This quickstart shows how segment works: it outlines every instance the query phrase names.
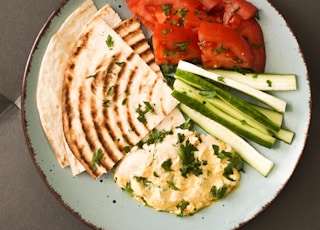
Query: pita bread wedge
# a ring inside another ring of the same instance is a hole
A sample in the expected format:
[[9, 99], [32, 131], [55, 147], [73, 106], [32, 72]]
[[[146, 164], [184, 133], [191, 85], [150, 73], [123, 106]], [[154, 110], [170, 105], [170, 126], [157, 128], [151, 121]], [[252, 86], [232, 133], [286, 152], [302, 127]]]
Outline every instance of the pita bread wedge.
[[61, 166], [65, 167], [72, 163], [76, 164], [74, 168], [82, 168], [76, 161], [72, 159], [70, 161], [69, 157], [74, 158], [72, 154], [68, 156], [64, 141], [64, 136], [62, 126], [61, 110], [62, 84], [65, 66], [71, 52], [75, 43], [76, 38], [79, 36], [83, 26], [96, 12], [96, 8], [91, 0], [87, 0], [72, 13], [69, 16], [62, 25], [58, 32], [50, 40], [42, 60], [39, 75], [37, 90], [37, 106], [42, 126], [44, 131]]
[[171, 90], [166, 84], [141, 58], [100, 16], [92, 19], [85, 27], [68, 62], [64, 75], [62, 102], [62, 112], [64, 133], [68, 144], [73, 153], [92, 177], [96, 178], [109, 171], [122, 158], [129, 147], [134, 145], [147, 134], [176, 107], [177, 102], [171, 95]]

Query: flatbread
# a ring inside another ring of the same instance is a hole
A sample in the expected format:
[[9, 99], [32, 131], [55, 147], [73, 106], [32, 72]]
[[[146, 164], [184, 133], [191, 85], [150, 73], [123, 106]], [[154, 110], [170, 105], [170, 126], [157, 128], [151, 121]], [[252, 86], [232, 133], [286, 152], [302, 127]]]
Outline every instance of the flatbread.
[[69, 16], [62, 25], [58, 32], [51, 38], [44, 54], [40, 68], [37, 90], [37, 106], [41, 122], [43, 129], [60, 165], [64, 167], [68, 166], [72, 162], [77, 165], [73, 168], [81, 168], [81, 165], [72, 159], [70, 161], [69, 157], [74, 158], [72, 154], [68, 156], [65, 146], [65, 142], [62, 125], [61, 107], [62, 91], [62, 85], [65, 67], [68, 59], [73, 49], [76, 39], [79, 36], [84, 24], [98, 11], [91, 0], [87, 0], [72, 13]]
[[[96, 178], [109, 171], [124, 156], [126, 148], [134, 145], [145, 136], [176, 107], [178, 102], [171, 96], [171, 90], [166, 84], [141, 58], [101, 17], [93, 17], [85, 27], [68, 62], [63, 82], [62, 111], [64, 133], [68, 144], [73, 153], [92, 177]], [[100, 150], [104, 156], [96, 162], [91, 161]], [[151, 111], [145, 112], [148, 107], [152, 107]], [[140, 121], [137, 119], [139, 115], [140, 110]]]

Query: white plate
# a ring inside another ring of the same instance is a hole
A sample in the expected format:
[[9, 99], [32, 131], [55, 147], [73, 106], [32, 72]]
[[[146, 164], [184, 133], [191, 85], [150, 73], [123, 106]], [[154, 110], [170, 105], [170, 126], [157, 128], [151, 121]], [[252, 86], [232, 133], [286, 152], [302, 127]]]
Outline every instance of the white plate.
[[[165, 213], [157, 212], [150, 208], [140, 205], [117, 187], [113, 181], [112, 175], [105, 175], [95, 181], [85, 173], [73, 178], [69, 169], [62, 169], [59, 165], [42, 129], [36, 106], [36, 89], [40, 64], [42, 57], [50, 38], [57, 30], [68, 15], [84, 1], [77, 0], [66, 0], [52, 15], [44, 26], [38, 37], [32, 50], [26, 68], [22, 98], [22, 113], [25, 132], [31, 155], [38, 170], [49, 188], [64, 205], [92, 227], [116, 230], [145, 229], [171, 229], [173, 225], [175, 229], [228, 229], [237, 228], [253, 218], [267, 206], [268, 206], [284, 187], [294, 170], [302, 154], [306, 139], [310, 120], [310, 104], [311, 96], [307, 68], [295, 37], [281, 15], [265, 0], [251, 0], [260, 10], [260, 21], [265, 37], [267, 56], [266, 72], [289, 73], [297, 74], [299, 90], [292, 92], [275, 93], [276, 95], [288, 102], [288, 108], [285, 117], [285, 126], [296, 132], [294, 142], [290, 145], [278, 142], [272, 150], [256, 146], [262, 153], [275, 162], [275, 167], [267, 178], [263, 177], [247, 165], [245, 167], [245, 173], [242, 173], [241, 185], [236, 191], [221, 201], [201, 211], [194, 216], [181, 218]], [[123, 19], [131, 15], [126, 6], [125, 2], [120, 0], [94, 0], [98, 8], [109, 2]]]

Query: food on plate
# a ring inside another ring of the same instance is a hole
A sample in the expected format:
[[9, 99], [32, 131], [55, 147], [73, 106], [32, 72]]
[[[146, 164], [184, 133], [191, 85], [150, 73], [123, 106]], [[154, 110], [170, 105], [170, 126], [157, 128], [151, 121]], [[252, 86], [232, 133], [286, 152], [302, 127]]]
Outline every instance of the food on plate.
[[57, 33], [51, 38], [44, 54], [39, 71], [39, 76], [36, 95], [37, 99], [37, 106], [43, 129], [61, 166], [64, 167], [70, 165], [74, 175], [82, 171], [82, 165], [78, 162], [65, 144], [65, 140], [62, 127], [61, 103], [62, 97], [62, 84], [64, 73], [64, 69], [71, 53], [77, 37], [79, 36], [84, 24], [97, 12], [97, 9], [91, 0], [87, 0], [73, 12], [69, 16], [64, 22]]
[[62, 97], [62, 117], [64, 133], [68, 144], [73, 153], [93, 178], [97, 178], [104, 173], [109, 172], [118, 161], [122, 159], [128, 149], [137, 143], [144, 137], [179, 104], [171, 95], [171, 90], [167, 85], [141, 58], [100, 16], [93, 18], [85, 25], [70, 57], [65, 70]]
[[208, 0], [204, 1], [194, 0], [175, 1], [167, 0], [162, 1], [154, 0], [126, 0], [130, 9], [142, 22], [147, 27], [154, 33], [152, 38], [155, 54], [157, 64], [177, 64], [179, 60], [183, 60], [195, 62], [201, 62], [204, 66], [214, 68], [229, 68], [227, 69], [240, 68], [248, 69], [258, 72], [263, 72], [265, 67], [266, 58], [263, 33], [256, 19], [257, 9], [254, 5], [245, 0], [232, 0], [228, 1], [220, 0]]
[[[264, 70], [266, 60], [263, 33], [256, 19], [257, 8], [245, 0], [231, 0], [227, 2], [220, 0], [189, 0], [181, 1], [159, 0], [127, 0], [128, 6], [135, 15], [122, 21], [120, 17], [108, 4], [98, 10], [92, 0], [87, 0], [70, 15], [50, 41], [41, 63], [37, 93], [37, 105], [44, 130], [61, 166], [70, 166], [73, 176], [85, 171], [94, 179], [114, 169], [114, 181], [125, 191], [138, 201], [157, 210], [184, 216], [191, 215], [232, 192], [240, 184], [240, 172], [244, 160], [265, 177], [269, 174], [275, 164], [253, 148], [244, 138], [270, 148], [278, 138], [290, 145], [295, 133], [281, 128], [286, 102], [254, 87], [259, 86], [266, 90], [296, 90], [296, 75], [258, 74]], [[263, 108], [252, 104], [223, 89], [222, 85], [241, 91], [267, 105], [272, 109]], [[153, 32], [151, 49], [142, 30], [139, 19]], [[188, 129], [182, 112], [206, 132]], [[169, 87], [163, 74], [165, 68], [173, 68], [173, 85]], [[249, 72], [252, 79], [262, 76], [264, 80], [243, 80], [239, 82], [235, 79], [238, 73], [244, 75]], [[234, 71], [211, 69], [216, 67], [235, 70]], [[245, 85], [247, 81], [254, 86]], [[234, 78], [228, 78], [229, 73]]]
[[197, 132], [186, 129], [174, 128], [173, 129], [156, 131], [150, 134], [149, 139], [135, 147], [130, 151], [116, 167], [114, 173], [114, 180], [122, 189], [139, 202], [156, 210], [168, 212], [180, 216], [185, 216], [194, 214], [203, 208], [224, 197], [232, 191], [239, 185], [240, 175], [239, 171], [242, 167], [242, 159], [234, 152], [230, 146], [216, 139], [209, 135], [203, 134], [199, 135]]
[[42, 126], [45, 133], [59, 162], [62, 167], [70, 166], [73, 175], [77, 175], [85, 170], [82, 164], [76, 159], [65, 140], [62, 124], [62, 83], [64, 74], [64, 70], [68, 59], [84, 25], [93, 17], [100, 17], [118, 33], [142, 58], [159, 77], [163, 77], [160, 70], [159, 66], [154, 63], [154, 57], [140, 27], [140, 23], [135, 16], [122, 21], [117, 13], [108, 5], [103, 6], [99, 11], [91, 0], [87, 0], [71, 13], [62, 25], [59, 30], [50, 40], [43, 58], [40, 69], [37, 91], [37, 104]]

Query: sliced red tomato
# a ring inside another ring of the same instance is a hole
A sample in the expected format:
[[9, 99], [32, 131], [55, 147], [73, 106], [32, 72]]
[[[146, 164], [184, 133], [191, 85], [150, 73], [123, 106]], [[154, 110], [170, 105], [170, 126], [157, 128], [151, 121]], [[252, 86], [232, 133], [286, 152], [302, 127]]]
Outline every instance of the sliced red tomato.
[[176, 23], [182, 21], [184, 16], [187, 12], [194, 11], [201, 8], [201, 3], [197, 0], [186, 0], [182, 1], [166, 0], [126, 0], [128, 6], [135, 16], [136, 15], [141, 20], [143, 24], [151, 30], [153, 30], [156, 24], [163, 23], [166, 21], [170, 21], [175, 20]]
[[260, 26], [257, 21], [253, 18], [250, 18], [252, 19], [242, 21], [239, 28], [239, 32], [247, 41], [251, 47], [253, 53], [254, 59], [252, 66], [252, 69], [256, 72], [264, 72], [265, 69], [266, 57], [265, 47], [264, 40], [263, 32]]
[[207, 11], [208, 11], [212, 10], [215, 6], [219, 5], [222, 1], [223, 0], [199, 0], [203, 6], [203, 8]]
[[184, 18], [184, 27], [187, 28], [193, 28], [191, 29], [197, 28], [195, 29], [199, 28], [201, 22], [205, 20], [208, 21], [215, 21], [214, 17], [213, 17], [209, 14], [206, 12], [198, 10], [195, 11], [187, 13]]
[[[225, 3], [224, 6], [225, 6], [224, 23], [226, 25], [230, 24], [234, 17], [236, 18], [239, 17], [244, 20], [246, 20], [254, 17], [257, 12], [257, 8], [251, 3], [246, 1], [247, 0], [228, 0], [228, 3]], [[235, 19], [238, 20], [240, 19]]]
[[156, 62], [158, 64], [177, 64], [181, 60], [200, 60], [201, 56], [201, 52], [198, 45], [198, 36], [197, 31], [174, 25], [166, 23], [167, 24], [157, 24], [155, 27], [152, 39], [153, 41], [153, 45]]
[[213, 68], [218, 68], [222, 67], [227, 68], [232, 68], [236, 66], [242, 68], [251, 68], [253, 61], [253, 56], [250, 45], [248, 43], [240, 34], [240, 33], [221, 24], [207, 22], [203, 21], [200, 25], [198, 33], [200, 48], [202, 53], [201, 57], [203, 65]]

